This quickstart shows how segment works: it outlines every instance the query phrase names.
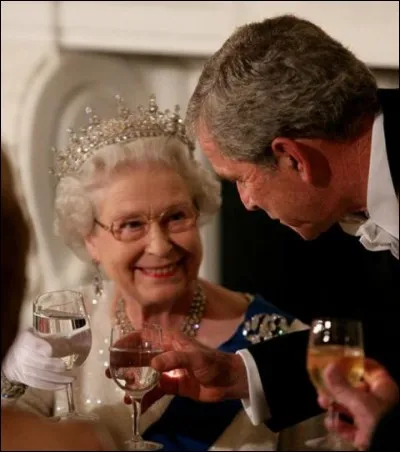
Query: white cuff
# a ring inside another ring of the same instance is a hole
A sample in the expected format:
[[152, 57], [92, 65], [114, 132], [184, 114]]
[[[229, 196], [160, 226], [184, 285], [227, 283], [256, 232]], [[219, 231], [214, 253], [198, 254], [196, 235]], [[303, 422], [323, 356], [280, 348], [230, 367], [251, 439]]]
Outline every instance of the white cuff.
[[260, 424], [270, 417], [270, 411], [265, 397], [263, 388], [257, 366], [251, 354], [246, 348], [242, 350], [238, 350], [236, 353], [240, 355], [244, 362], [246, 369], [249, 388], [249, 399], [241, 399], [241, 401], [245, 411], [250, 419], [253, 425], [256, 426]]

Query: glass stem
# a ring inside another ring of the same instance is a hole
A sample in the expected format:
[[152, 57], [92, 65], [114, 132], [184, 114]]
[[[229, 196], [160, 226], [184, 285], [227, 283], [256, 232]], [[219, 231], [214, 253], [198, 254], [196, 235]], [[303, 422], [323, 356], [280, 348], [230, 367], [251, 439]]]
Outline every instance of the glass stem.
[[[330, 405], [329, 403], [328, 411], [327, 415], [328, 415], [330, 420], [333, 427], [336, 428], [339, 418], [339, 413], [333, 409], [333, 401], [331, 401]], [[335, 432], [337, 431], [330, 431], [328, 434], [328, 438], [330, 442], [331, 442], [333, 447], [335, 447], [339, 448], [342, 442], [340, 436]]]
[[138, 398], [132, 397], [131, 396], [133, 413], [132, 418], [132, 430], [133, 434], [132, 441], [137, 442], [143, 441], [142, 436], [141, 438], [139, 426], [140, 424], [141, 406], [141, 402], [142, 398]]
[[330, 420], [335, 427], [336, 425], [336, 417], [335, 412], [333, 408], [333, 403], [332, 401], [329, 403], [328, 410], [327, 416], [328, 415]]
[[73, 383], [68, 383], [66, 389], [67, 396], [68, 410], [69, 413], [74, 413], [75, 411], [75, 405], [73, 389]]

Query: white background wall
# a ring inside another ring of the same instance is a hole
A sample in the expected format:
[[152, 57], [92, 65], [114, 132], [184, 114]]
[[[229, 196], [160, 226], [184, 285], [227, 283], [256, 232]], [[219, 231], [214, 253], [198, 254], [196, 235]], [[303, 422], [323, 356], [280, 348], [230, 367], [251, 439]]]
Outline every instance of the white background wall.
[[114, 52], [172, 55], [199, 57], [207, 57], [219, 47], [237, 25], [265, 17], [285, 13], [293, 13], [314, 21], [344, 43], [372, 67], [397, 70], [399, 65], [399, 1], [251, 1], [243, 2], [217, 1], [133, 1], [113, 2], [103, 1], [94, 3], [83, 1], [1, 1], [1, 90], [2, 136], [12, 147], [18, 138], [18, 110], [29, 87], [29, 81], [47, 56], [57, 47]]
[[[29, 173], [31, 169], [21, 167], [24, 161], [20, 156], [22, 144], [29, 138], [21, 135], [28, 129], [26, 109], [38, 78], [49, 61], [57, 61], [60, 49], [78, 52], [100, 52], [111, 57], [117, 52], [122, 59], [124, 67], [141, 86], [141, 91], [156, 91], [162, 108], [172, 107], [177, 101], [185, 109], [189, 96], [195, 85], [205, 58], [215, 51], [238, 25], [254, 20], [283, 13], [293, 13], [313, 21], [346, 45], [373, 68], [382, 87], [398, 86], [399, 45], [399, 3], [395, 1], [314, 1], [270, 1], [266, 2], [196, 1], [189, 2], [159, 1], [90, 2], [82, 1], [1, 1], [1, 135], [10, 147], [12, 159], [16, 171]], [[206, 252], [201, 274], [218, 282], [218, 235], [216, 231], [217, 221], [203, 232]], [[37, 253], [33, 253], [30, 267], [31, 287], [27, 299], [47, 287], [44, 276], [56, 256], [39, 259]], [[37, 223], [37, 212], [32, 212], [36, 218], [33, 227], [37, 235], [38, 224], [45, 221], [48, 226], [53, 219], [50, 211]], [[26, 196], [32, 189], [20, 183], [19, 190]], [[132, 92], [135, 100], [144, 93], [135, 93], [138, 85], [132, 84]], [[62, 132], [67, 126], [61, 119], [57, 129]], [[71, 260], [69, 267], [77, 269], [75, 261]], [[54, 99], [47, 99], [49, 107], [54, 104]], [[42, 120], [43, 135], [48, 133]], [[80, 74], [74, 73], [69, 76], [79, 78]], [[73, 270], [69, 279], [75, 278]], [[31, 121], [37, 121], [33, 113]], [[36, 148], [36, 152], [48, 152]]]

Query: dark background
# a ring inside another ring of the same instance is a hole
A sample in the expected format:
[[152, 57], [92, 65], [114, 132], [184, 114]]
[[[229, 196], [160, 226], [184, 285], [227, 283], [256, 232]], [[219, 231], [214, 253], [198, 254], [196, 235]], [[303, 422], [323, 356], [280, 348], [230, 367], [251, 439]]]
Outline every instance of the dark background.
[[315, 240], [305, 241], [290, 229], [271, 219], [262, 211], [248, 212], [241, 203], [235, 184], [224, 181], [222, 185], [223, 191], [223, 202], [221, 218], [222, 258], [222, 284], [231, 289], [261, 294], [269, 301], [306, 322], [317, 316], [332, 316], [358, 318], [369, 323], [392, 324], [394, 315], [397, 323], [399, 302], [396, 295], [391, 292], [398, 280], [398, 262], [392, 259], [389, 252], [369, 252], [359, 243], [359, 239], [343, 232], [338, 224]]

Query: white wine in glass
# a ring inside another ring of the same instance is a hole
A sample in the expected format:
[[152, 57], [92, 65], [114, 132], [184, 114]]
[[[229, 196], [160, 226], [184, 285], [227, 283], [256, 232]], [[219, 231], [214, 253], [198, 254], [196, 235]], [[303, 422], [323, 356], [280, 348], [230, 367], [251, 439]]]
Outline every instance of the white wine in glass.
[[140, 434], [139, 425], [141, 410], [141, 401], [144, 395], [157, 386], [160, 376], [158, 372], [150, 366], [151, 361], [154, 356], [163, 352], [162, 331], [160, 326], [153, 324], [144, 324], [141, 328], [128, 332], [122, 327], [118, 325], [112, 327], [110, 345], [110, 370], [111, 376], [117, 385], [129, 394], [132, 401], [133, 413], [132, 438], [127, 443], [127, 450], [147, 451], [163, 449], [163, 445], [158, 443], [144, 440]]
[[[87, 314], [84, 302], [83, 295], [79, 292], [68, 290], [63, 290], [44, 293], [37, 298], [33, 305], [33, 326], [35, 334], [49, 342], [53, 350], [53, 357], [59, 358], [64, 362], [65, 370], [70, 371], [82, 365], [90, 353], [92, 342], [92, 338], [89, 318]], [[61, 419], [71, 419], [94, 420], [98, 418], [94, 415], [82, 414], [76, 411], [74, 398], [73, 383], [69, 383], [66, 388], [68, 405], [68, 412], [61, 415]]]
[[[323, 374], [325, 368], [332, 363], [336, 363], [345, 377], [352, 386], [356, 386], [361, 382], [364, 371], [364, 356], [362, 327], [361, 322], [354, 320], [332, 318], [314, 319], [310, 328], [307, 359], [307, 370], [311, 380], [316, 389], [325, 393], [330, 396], [324, 385]], [[307, 441], [306, 445], [314, 447], [320, 450], [328, 450], [332, 451], [351, 450], [349, 443], [342, 441], [340, 437], [335, 433], [329, 432], [327, 436]], [[330, 408], [327, 415], [331, 417], [333, 422], [336, 422], [338, 414]]]

